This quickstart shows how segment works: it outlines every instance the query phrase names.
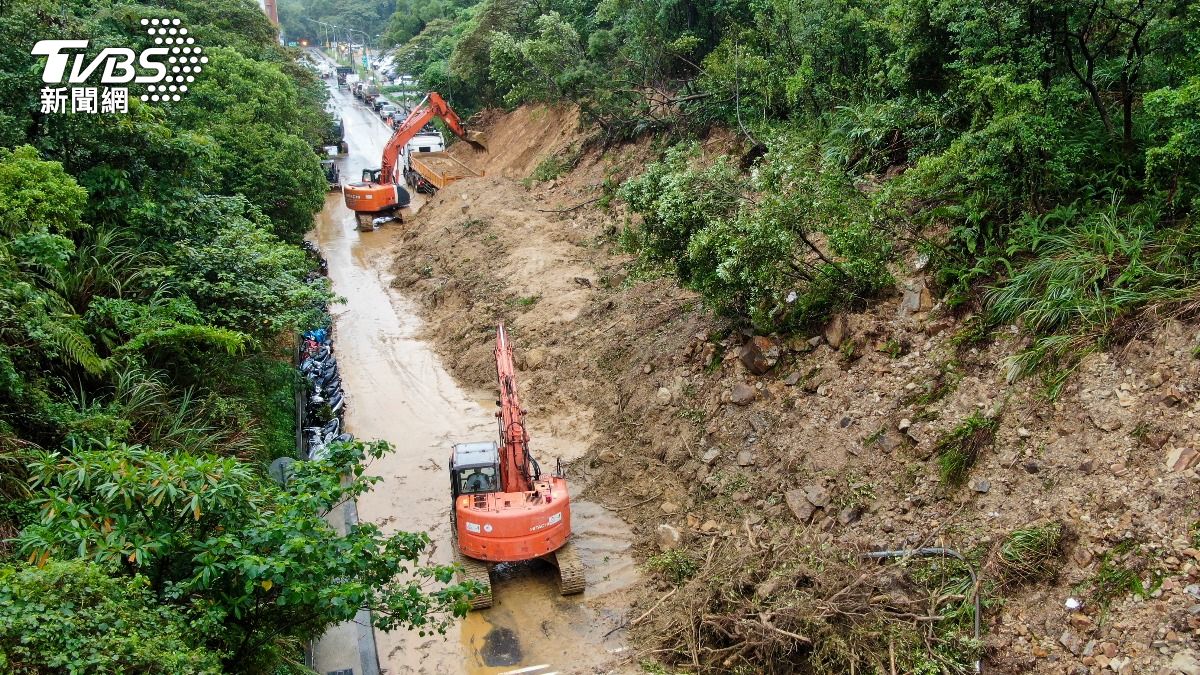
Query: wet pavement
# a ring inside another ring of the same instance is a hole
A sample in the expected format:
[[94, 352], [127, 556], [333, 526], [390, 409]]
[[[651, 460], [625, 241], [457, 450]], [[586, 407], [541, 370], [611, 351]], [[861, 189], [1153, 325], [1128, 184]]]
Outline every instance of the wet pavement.
[[[384, 531], [425, 530], [435, 542], [426, 560], [451, 562], [447, 458], [452, 443], [492, 439], [497, 435], [492, 410], [479, 405], [479, 392], [466, 392], [453, 380], [429, 345], [417, 338], [421, 325], [415, 305], [390, 287], [390, 271], [403, 229], [420, 223], [388, 223], [373, 232], [359, 233], [340, 193], [331, 192], [310, 236], [327, 258], [334, 291], [346, 301], [330, 308], [335, 320], [335, 346], [347, 402], [345, 429], [361, 439], [384, 439], [394, 445], [396, 451], [373, 463], [368, 471], [384, 480], [357, 502], [359, 519], [379, 524]], [[623, 630], [612, 630], [626, 618], [625, 591], [639, 579], [629, 552], [632, 536], [619, 518], [599, 505], [578, 501], [572, 504], [573, 539], [583, 558], [588, 587], [583, 595], [563, 598], [557, 594], [557, 572], [542, 562], [499, 566], [494, 573], [494, 607], [473, 613], [450, 629], [446, 637], [424, 638], [409, 632], [375, 633], [380, 668], [386, 673], [571, 673], [638, 672], [627, 660]], [[355, 180], [365, 167], [376, 168], [390, 129], [346, 91], [334, 89], [333, 96], [345, 123], [349, 153], [337, 159], [343, 181]], [[317, 671], [324, 673], [351, 667], [357, 674], [371, 671], [351, 641], [360, 643], [361, 626], [344, 625], [331, 630], [315, 648]], [[554, 439], [534, 437], [532, 447], [555, 447]]]

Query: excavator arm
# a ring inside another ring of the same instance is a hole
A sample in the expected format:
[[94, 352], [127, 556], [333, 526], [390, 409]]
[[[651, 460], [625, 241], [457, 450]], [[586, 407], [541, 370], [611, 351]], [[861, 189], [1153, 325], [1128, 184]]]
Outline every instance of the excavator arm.
[[408, 115], [396, 129], [384, 149], [379, 176], [379, 183], [395, 183], [400, 181], [395, 174], [400, 152], [413, 137], [436, 116], [442, 118], [453, 133], [478, 150], [484, 149], [482, 133], [468, 132], [455, 112], [437, 92], [430, 92]]
[[495, 354], [500, 395], [500, 409], [496, 414], [499, 421], [501, 442], [500, 455], [502, 488], [504, 492], [527, 492], [533, 489], [533, 481], [539, 478], [536, 465], [532, 460], [528, 447], [529, 436], [524, 423], [525, 411], [521, 407], [517, 393], [513, 349], [504, 327], [501, 323], [497, 330]]

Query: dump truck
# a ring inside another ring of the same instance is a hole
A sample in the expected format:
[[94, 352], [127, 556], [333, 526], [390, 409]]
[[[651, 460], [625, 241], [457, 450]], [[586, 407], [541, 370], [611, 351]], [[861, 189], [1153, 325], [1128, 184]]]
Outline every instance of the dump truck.
[[365, 83], [362, 88], [360, 97], [363, 102], [369, 106], [373, 106], [373, 102], [377, 99], [380, 94], [379, 87], [372, 83]]
[[[438, 149], [445, 148], [441, 134], [428, 125], [436, 117], [441, 118], [452, 132], [477, 150], [485, 150], [484, 135], [479, 132], [467, 130], [458, 116], [437, 92], [431, 92], [408, 115], [391, 136], [383, 150], [380, 169], [364, 168], [361, 181], [345, 185], [343, 191], [346, 206], [354, 212], [358, 228], [362, 231], [372, 231], [376, 223], [398, 218], [399, 211], [409, 205], [411, 196], [400, 182], [408, 179], [406, 167], [411, 167], [411, 155], [421, 153], [409, 151], [409, 143], [419, 136], [431, 137], [439, 143]], [[433, 151], [434, 145], [423, 145], [419, 142], [415, 149]], [[432, 185], [426, 178], [425, 183]]]
[[339, 66], [336, 68], [338, 87], [343, 88], [347, 86], [347, 77], [355, 72], [354, 71], [353, 67], [345, 66]]
[[410, 157], [412, 187], [420, 193], [432, 195], [452, 183], [464, 178], [483, 176], [483, 172], [474, 170], [445, 152], [430, 152], [426, 153], [413, 153]]
[[475, 170], [445, 152], [445, 143], [443, 135], [433, 127], [427, 127], [409, 141], [401, 152], [402, 171], [407, 185], [418, 192], [431, 195], [460, 179], [471, 177], [481, 177], [484, 173]]

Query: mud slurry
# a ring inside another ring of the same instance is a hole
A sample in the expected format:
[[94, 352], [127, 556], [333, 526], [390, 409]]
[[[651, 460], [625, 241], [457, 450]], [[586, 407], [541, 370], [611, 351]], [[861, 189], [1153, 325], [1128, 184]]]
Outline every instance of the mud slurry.
[[[359, 519], [377, 523], [384, 531], [425, 530], [434, 539], [427, 560], [447, 564], [453, 557], [449, 519], [450, 502], [447, 457], [452, 443], [495, 438], [493, 411], [479, 395], [490, 388], [484, 382], [469, 395], [443, 367], [443, 362], [420, 336], [422, 329], [417, 306], [390, 287], [391, 252], [403, 244], [401, 227], [386, 226], [373, 232], [359, 233], [339, 193], [330, 193], [313, 235], [328, 261], [333, 290], [345, 301], [332, 307], [343, 382], [347, 398], [346, 429], [360, 438], [388, 440], [396, 450], [367, 469], [384, 480], [358, 502]], [[626, 526], [607, 509], [585, 500], [574, 500], [572, 510], [575, 546], [583, 557], [589, 589], [581, 595], [563, 598], [558, 595], [557, 571], [540, 563], [514, 566], [496, 575], [493, 608], [473, 613], [453, 626], [446, 637], [424, 638], [407, 632], [377, 633], [381, 668], [388, 673], [495, 673], [544, 664], [546, 672], [623, 672], [624, 632], [608, 633], [625, 619], [629, 587], [637, 583], [637, 569], [630, 555], [632, 537]], [[343, 177], [360, 175], [363, 167], [374, 167], [389, 130], [344, 92], [335, 92], [334, 100], [341, 106], [351, 152], [338, 160]], [[580, 440], [534, 427], [532, 449], [544, 465], [552, 465], [558, 453], [579, 453]], [[523, 395], [529, 386], [519, 381]]]

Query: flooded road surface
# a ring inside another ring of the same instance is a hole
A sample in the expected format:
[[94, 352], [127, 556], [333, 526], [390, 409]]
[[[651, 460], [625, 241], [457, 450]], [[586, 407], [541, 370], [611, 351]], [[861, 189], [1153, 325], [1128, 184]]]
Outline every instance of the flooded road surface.
[[[347, 398], [346, 429], [361, 439], [387, 439], [397, 450], [371, 465], [368, 471], [384, 480], [358, 502], [359, 520], [378, 523], [385, 531], [425, 530], [435, 543], [427, 559], [445, 564], [453, 559], [450, 541], [448, 455], [452, 443], [495, 439], [494, 408], [486, 408], [456, 384], [429, 346], [417, 338], [420, 326], [415, 306], [391, 288], [388, 271], [405, 224], [389, 223], [368, 234], [355, 231], [353, 215], [343, 204], [340, 193], [332, 192], [311, 236], [327, 259], [334, 292], [346, 301], [330, 308], [335, 320], [335, 348]], [[639, 671], [626, 657], [623, 630], [612, 631], [625, 620], [625, 590], [638, 579], [629, 551], [632, 537], [623, 522], [608, 510], [586, 502], [573, 502], [574, 540], [586, 564], [587, 591], [565, 599], [557, 594], [557, 572], [540, 562], [498, 568], [492, 609], [474, 612], [453, 627], [445, 638], [420, 638], [415, 632], [376, 633], [380, 665], [385, 673], [595, 673]], [[376, 116], [345, 91], [333, 89], [345, 123], [349, 154], [337, 159], [344, 183], [356, 180], [364, 167], [376, 168], [390, 131]], [[317, 646], [317, 667], [335, 665], [322, 657], [339, 651], [333, 631]], [[533, 449], [557, 447], [553, 438], [534, 436]]]

